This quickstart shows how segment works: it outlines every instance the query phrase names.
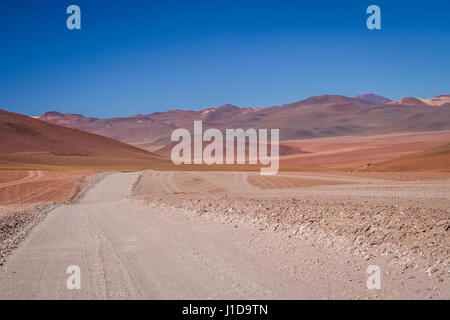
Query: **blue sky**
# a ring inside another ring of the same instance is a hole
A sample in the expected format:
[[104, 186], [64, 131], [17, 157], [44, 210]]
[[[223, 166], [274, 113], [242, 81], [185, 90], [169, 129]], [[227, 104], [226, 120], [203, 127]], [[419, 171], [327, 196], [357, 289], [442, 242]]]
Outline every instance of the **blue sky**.
[[[407, 96], [429, 97], [450, 92], [450, 1], [379, 1], [241, 1], [226, 0], [191, 1], [57, 0], [1, 0], [0, 8], [0, 108], [30, 115], [39, 115], [50, 110], [75, 113], [98, 117], [124, 116], [173, 109], [200, 109], [230, 103], [244, 107], [260, 107], [283, 104], [322, 94], [341, 94], [350, 96], [371, 92], [395, 99]], [[72, 4], [80, 5], [82, 15], [82, 29], [74, 31], [66, 29], [66, 7]], [[382, 17], [382, 30], [367, 30], [365, 9], [371, 4], [380, 5]]]

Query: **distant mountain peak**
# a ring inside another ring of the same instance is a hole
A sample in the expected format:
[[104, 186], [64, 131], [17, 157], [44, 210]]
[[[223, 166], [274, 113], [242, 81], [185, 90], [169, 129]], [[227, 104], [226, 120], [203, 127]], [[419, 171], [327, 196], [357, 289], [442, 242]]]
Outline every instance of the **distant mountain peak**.
[[215, 110], [220, 111], [224, 111], [239, 110], [240, 108], [234, 105], [230, 104], [226, 104], [221, 106], [220, 106]]
[[450, 95], [440, 95], [433, 98], [427, 99], [412, 97], [406, 97], [401, 99], [397, 101], [390, 102], [390, 104], [402, 104], [406, 105], [425, 106], [440, 106], [450, 102]]
[[300, 102], [305, 103], [311, 103], [309, 104], [315, 103], [319, 104], [320, 103], [333, 103], [346, 102], [353, 99], [348, 97], [340, 95], [332, 95], [324, 94], [326, 95], [314, 96], [313, 96], [309, 98], [302, 101]]
[[396, 101], [391, 102], [391, 104], [397, 104], [414, 105], [424, 106], [428, 105], [422, 99], [414, 97], [405, 97], [401, 99]]
[[217, 128], [221, 130], [228, 128], [280, 128], [280, 140], [286, 140], [305, 139], [386, 132], [400, 132], [419, 129], [428, 131], [443, 130], [450, 130], [450, 122], [444, 120], [449, 118], [450, 110], [450, 95], [443, 95], [427, 100], [419, 98], [405, 98], [400, 101], [384, 103], [388, 99], [374, 94], [367, 94], [354, 97], [348, 97], [340, 95], [328, 95], [314, 96], [308, 99], [278, 106], [259, 108], [240, 107], [230, 104], [195, 111], [183, 110], [171, 110], [142, 115], [138, 114], [128, 117], [108, 118], [102, 119], [83, 117], [67, 113], [63, 114], [53, 111], [47, 113], [40, 117], [41, 120], [62, 126], [107, 136], [151, 151], [156, 150], [171, 143], [171, 134], [177, 128], [184, 128], [191, 129], [194, 121], [202, 120], [205, 128]]
[[65, 114], [55, 111], [49, 111], [38, 117], [40, 120], [44, 120], [44, 121], [52, 119], [62, 119], [60, 120], [67, 119], [96, 119], [94, 118], [90, 118], [85, 116], [81, 114], [69, 113], [63, 113]]
[[387, 103], [392, 102], [392, 100], [388, 98], [382, 96], [376, 95], [372, 93], [368, 93], [370, 94], [365, 94], [357, 95], [355, 98], [360, 100], [374, 103], [379, 104], [383, 104]]
[[40, 117], [46, 117], [59, 116], [63, 115], [59, 112], [55, 111], [49, 111], [45, 113]]

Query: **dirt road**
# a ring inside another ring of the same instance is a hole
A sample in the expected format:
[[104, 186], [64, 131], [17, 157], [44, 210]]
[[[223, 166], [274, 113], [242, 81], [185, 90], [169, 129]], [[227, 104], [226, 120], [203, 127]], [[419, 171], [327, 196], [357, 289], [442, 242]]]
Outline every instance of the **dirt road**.
[[[403, 270], [381, 258], [371, 261], [343, 252], [338, 253], [309, 240], [301, 241], [279, 233], [257, 230], [245, 224], [224, 224], [182, 214], [171, 209], [152, 208], [129, 198], [132, 186], [141, 173], [117, 173], [106, 176], [86, 196], [75, 204], [59, 207], [48, 214], [47, 218], [36, 227], [0, 270], [0, 299], [9, 299], [212, 299], [217, 298], [244, 299], [377, 298], [448, 298], [448, 291], [441, 286], [437, 288], [432, 280], [419, 270]], [[367, 267], [374, 263], [381, 268], [381, 290], [369, 290], [366, 285]], [[68, 290], [66, 282], [69, 276], [66, 271], [70, 265], [80, 266], [81, 275], [81, 289]]]

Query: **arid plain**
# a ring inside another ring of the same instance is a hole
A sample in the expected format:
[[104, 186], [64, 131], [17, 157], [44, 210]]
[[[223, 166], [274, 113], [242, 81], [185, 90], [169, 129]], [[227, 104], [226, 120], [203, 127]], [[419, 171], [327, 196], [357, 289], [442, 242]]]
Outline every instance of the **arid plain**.
[[[77, 126], [62, 124], [68, 127], [2, 111], [0, 115], [2, 140], [0, 147], [0, 298], [314, 298], [377, 299], [404, 298], [449, 299], [450, 245], [450, 133], [448, 121], [436, 115], [450, 111], [447, 100], [437, 106], [409, 100], [379, 105], [359, 100], [326, 96], [287, 106], [248, 110], [229, 107], [191, 114], [192, 118], [207, 115], [214, 124], [221, 119], [211, 114], [243, 112], [236, 118], [267, 119], [262, 113], [276, 113], [277, 122], [287, 112], [306, 116], [308, 108], [334, 114], [334, 122], [350, 113], [358, 121], [356, 126], [335, 126], [330, 136], [323, 136], [323, 131], [329, 124], [317, 122], [305, 132], [287, 128], [288, 135], [280, 143], [288, 151], [280, 157], [281, 171], [275, 176], [259, 176], [258, 168], [247, 166], [174, 166], [166, 156], [167, 132], [174, 128], [166, 122], [170, 114], [149, 117], [158, 139], [143, 140], [142, 130], [133, 138], [124, 126], [135, 118], [142, 123], [144, 116], [114, 121], [127, 136], [106, 138], [84, 129], [97, 122], [76, 117]], [[90, 270], [89, 276], [97, 279], [80, 295], [64, 292], [66, 256]], [[360, 114], [366, 112], [376, 115], [379, 108], [393, 113], [398, 122], [389, 121], [381, 131]], [[379, 265], [383, 281], [380, 290], [369, 290], [366, 285], [368, 265]], [[417, 119], [423, 120], [421, 130], [410, 130]], [[27, 274], [38, 282], [32, 285], [20, 278]], [[176, 113], [171, 123], [185, 120]], [[95, 129], [112, 127], [102, 121]], [[79, 247], [76, 241], [86, 244], [86, 248]], [[61, 115], [53, 115], [61, 123]]]

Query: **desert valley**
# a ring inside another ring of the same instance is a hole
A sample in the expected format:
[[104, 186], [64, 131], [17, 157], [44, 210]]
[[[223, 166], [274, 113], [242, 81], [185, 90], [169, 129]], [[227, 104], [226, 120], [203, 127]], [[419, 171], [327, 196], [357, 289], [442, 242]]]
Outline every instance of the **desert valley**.
[[[324, 95], [281, 106], [242, 108], [230, 105], [196, 111], [175, 110], [120, 118], [98, 119], [75, 114], [50, 111], [36, 118], [0, 110], [0, 298], [163, 298], [200, 299], [215, 298], [312, 299], [316, 298], [365, 299], [413, 298], [450, 299], [450, 95], [441, 95], [430, 99], [406, 98], [396, 101], [370, 94], [353, 97]], [[174, 165], [170, 159], [171, 133], [178, 128], [193, 129], [193, 121], [203, 121], [204, 128], [280, 128], [280, 172], [273, 176], [261, 176], [257, 165]], [[84, 290], [66, 291], [65, 268], [75, 263], [83, 270]], [[381, 268], [382, 285], [380, 290], [368, 290], [366, 268], [375, 264]]]

